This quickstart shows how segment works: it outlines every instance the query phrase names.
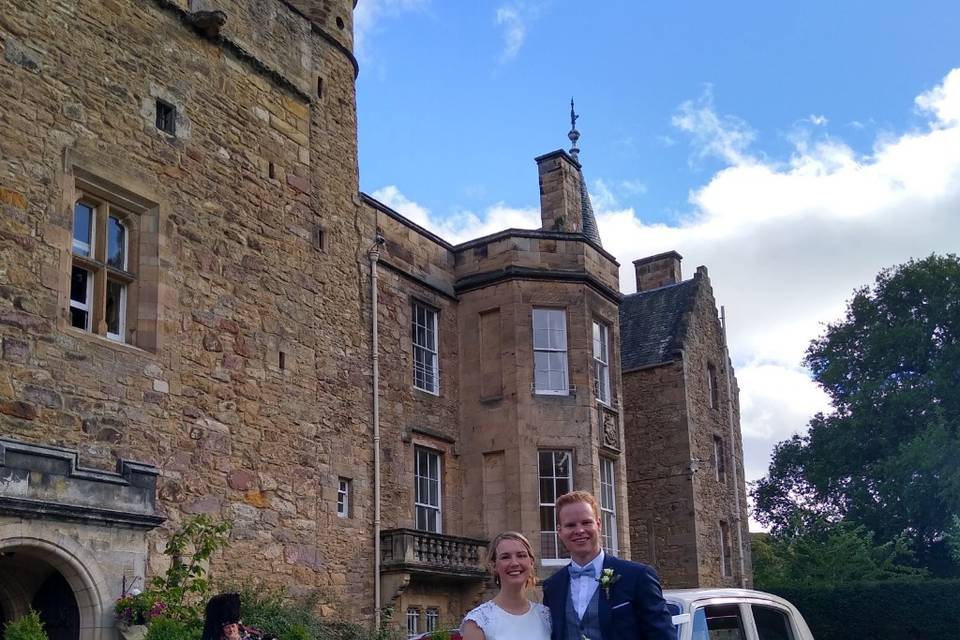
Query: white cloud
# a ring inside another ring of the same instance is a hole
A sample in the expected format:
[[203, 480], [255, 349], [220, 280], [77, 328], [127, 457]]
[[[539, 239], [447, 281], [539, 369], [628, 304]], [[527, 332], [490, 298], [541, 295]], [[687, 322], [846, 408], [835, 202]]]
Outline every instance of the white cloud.
[[596, 178], [589, 189], [591, 201], [595, 210], [608, 211], [618, 209], [621, 199], [643, 195], [648, 191], [645, 184], [639, 180], [621, 180], [611, 184], [601, 178]]
[[[960, 69], [955, 69], [937, 86], [916, 98], [916, 108], [927, 119], [921, 129], [879, 136], [869, 154], [859, 154], [839, 139], [797, 140], [791, 157], [770, 161], [749, 148], [756, 134], [741, 119], [717, 114], [709, 91], [697, 101], [681, 104], [673, 123], [690, 136], [696, 155], [712, 154], [724, 159], [727, 165], [689, 195], [690, 210], [676, 226], [647, 222], [633, 209], [620, 206], [611, 183], [598, 180], [592, 185], [600, 232], [606, 249], [621, 261], [621, 289], [634, 291], [633, 259], [674, 249], [684, 255], [684, 271], [689, 278], [697, 265], [707, 265], [718, 304], [726, 306], [727, 332], [740, 386], [747, 480], [756, 480], [765, 473], [773, 444], [805, 429], [813, 414], [827, 408], [826, 398], [800, 366], [806, 347], [829, 323], [840, 318], [853, 289], [872, 282], [880, 269], [934, 253], [956, 252], [960, 233]], [[539, 212], [534, 208], [514, 209], [499, 203], [478, 215], [466, 211], [443, 219], [408, 201], [393, 187], [373, 195], [454, 242], [511, 227], [539, 227]]]
[[915, 103], [922, 112], [928, 112], [935, 116], [940, 125], [946, 127], [952, 127], [960, 124], [960, 68], [952, 70], [947, 76], [942, 84], [917, 97]]
[[603, 179], [597, 177], [589, 190], [591, 202], [596, 210], [608, 210], [613, 209], [619, 206], [618, 200], [611, 189]]
[[373, 62], [369, 41], [371, 36], [378, 30], [385, 19], [395, 17], [406, 12], [424, 10], [429, 4], [431, 0], [360, 0], [354, 10], [354, 53], [360, 61], [369, 64]]
[[532, 229], [539, 228], [541, 224], [539, 209], [529, 208], [512, 208], [500, 202], [488, 207], [480, 215], [468, 210], [460, 210], [442, 218], [432, 215], [428, 209], [410, 200], [393, 185], [378, 189], [369, 195], [392, 208], [417, 224], [437, 234], [446, 240], [455, 244], [510, 228]]
[[807, 119], [810, 123], [816, 126], [826, 126], [829, 121], [827, 117], [823, 115], [810, 114]]
[[803, 431], [811, 415], [826, 408], [826, 399], [800, 367], [807, 344], [824, 330], [824, 324], [839, 319], [854, 288], [871, 282], [880, 269], [935, 252], [955, 252], [960, 234], [960, 70], [953, 70], [942, 84], [918, 97], [916, 105], [929, 118], [923, 129], [879, 138], [869, 154], [859, 154], [840, 140], [795, 140], [795, 153], [779, 162], [759, 159], [749, 148], [751, 137], [742, 121], [715, 113], [711, 100], [682, 104], [674, 124], [691, 135], [695, 154], [711, 153], [725, 159], [728, 165], [690, 195], [691, 210], [678, 227], [645, 223], [633, 209], [600, 210], [598, 223], [605, 245], [622, 263], [621, 284], [626, 291], [634, 288], [631, 260], [675, 248], [683, 255], [688, 277], [699, 263], [707, 265], [718, 303], [726, 306], [729, 340], [741, 387], [747, 480], [755, 480], [765, 473], [773, 443]]
[[501, 55], [501, 62], [506, 62], [516, 57], [524, 42], [526, 35], [526, 23], [520, 9], [515, 6], [505, 5], [497, 8], [495, 16], [496, 24], [503, 28], [502, 33], [504, 46]]
[[647, 193], [648, 188], [642, 181], [635, 179], [630, 180], [622, 180], [620, 183], [620, 188], [629, 195], [642, 195]]
[[719, 116], [714, 108], [712, 86], [707, 86], [700, 98], [696, 101], [690, 100], [683, 102], [672, 119], [672, 125], [690, 135], [700, 157], [715, 156], [733, 164], [741, 164], [750, 159], [743, 153], [755, 137], [754, 131], [742, 120], [733, 116]]

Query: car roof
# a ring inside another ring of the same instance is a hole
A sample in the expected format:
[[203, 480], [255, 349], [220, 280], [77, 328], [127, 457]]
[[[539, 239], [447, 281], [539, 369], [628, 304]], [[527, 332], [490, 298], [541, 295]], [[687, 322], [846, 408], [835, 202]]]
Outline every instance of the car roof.
[[697, 588], [693, 589], [666, 589], [663, 593], [665, 599], [681, 602], [685, 605], [685, 609], [691, 604], [698, 601], [713, 599], [725, 599], [742, 600], [746, 599], [771, 601], [790, 608], [794, 608], [788, 601], [776, 595], [761, 591], [733, 588]]

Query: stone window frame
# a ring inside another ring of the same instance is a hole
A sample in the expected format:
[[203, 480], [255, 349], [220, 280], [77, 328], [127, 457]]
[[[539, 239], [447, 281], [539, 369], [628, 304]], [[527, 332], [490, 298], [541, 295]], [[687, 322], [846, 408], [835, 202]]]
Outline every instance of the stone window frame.
[[598, 502], [600, 507], [601, 533], [604, 549], [616, 556], [619, 551], [619, 543], [616, 501], [616, 459], [605, 456], [599, 456], [599, 485], [600, 489]]
[[[574, 453], [572, 449], [552, 448], [538, 448], [537, 453], [538, 507], [538, 515], [540, 522], [540, 561], [543, 566], [561, 566], [569, 562], [569, 554], [559, 539], [557, 529], [556, 498], [574, 489], [573, 462]], [[557, 463], [555, 453], [567, 454], [567, 476], [556, 475]], [[542, 462], [543, 454], [550, 454], [552, 471], [548, 476], [543, 473]], [[544, 539], [552, 540], [552, 546], [556, 549], [556, 553], [549, 556], [544, 551]], [[552, 493], [545, 496], [543, 491], [545, 481], [549, 482]], [[558, 486], [558, 480], [566, 480], [566, 488]]]
[[[413, 387], [418, 390], [436, 396], [440, 396], [439, 345], [439, 322], [440, 310], [434, 306], [413, 297], [411, 307], [411, 341], [413, 364]], [[432, 373], [426, 369], [424, 364], [419, 364], [418, 355], [423, 353], [423, 357], [429, 359]], [[431, 347], [428, 340], [426, 344], [418, 344], [418, 337], [421, 333], [422, 329], [422, 337], [429, 338], [432, 333], [433, 343]], [[420, 323], [421, 311], [424, 322]]]
[[[574, 389], [570, 383], [569, 358], [569, 336], [566, 307], [533, 307], [531, 311], [531, 321], [533, 361], [532, 365], [533, 375], [532, 388], [535, 395], [569, 396]], [[562, 374], [562, 385], [558, 387], [541, 387], [538, 383], [537, 353], [550, 354], [562, 354], [562, 369], [556, 370], [548, 368], [544, 370], [549, 378], [549, 372], [558, 371]], [[559, 330], [550, 326], [549, 318], [555, 314], [562, 319], [562, 329], [563, 336], [559, 346], [551, 343], [549, 336], [545, 344], [538, 344], [538, 314], [544, 314], [547, 319], [546, 327], [539, 330], [549, 332]]]
[[718, 528], [719, 532], [719, 552], [720, 573], [721, 577], [726, 578], [732, 577], [733, 573], [732, 566], [732, 549], [728, 522], [720, 519]]
[[[605, 322], [595, 318], [592, 322], [592, 362], [594, 389], [594, 396], [597, 401], [608, 407], [613, 407], [613, 396], [610, 378], [610, 362], [611, 358], [610, 343], [611, 326]], [[598, 356], [598, 346], [601, 352]]]
[[440, 609], [437, 607], [427, 607], [425, 610], [425, 632], [430, 633], [438, 630], [439, 628]]
[[708, 362], [707, 369], [708, 401], [710, 409], [719, 409], [719, 389], [717, 373], [717, 369], [715, 365]]
[[[61, 251], [58, 273], [58, 329], [119, 348], [154, 353], [159, 351], [162, 340], [159, 321], [161, 314], [160, 270], [161, 226], [162, 206], [158, 198], [140, 182], [101, 167], [96, 162], [80, 157], [72, 158], [67, 155], [62, 183], [63, 215], [53, 228], [58, 229], [55, 244]], [[105, 331], [98, 331], [102, 313], [98, 309], [97, 290], [92, 294], [93, 313], [88, 331], [71, 326], [71, 277], [75, 263], [91, 268], [102, 269], [103, 291], [106, 290], [107, 268], [101, 262], [73, 254], [73, 230], [75, 205], [81, 201], [104, 206], [107, 213], [113, 207], [123, 214], [127, 227], [127, 268], [123, 274], [111, 269], [111, 276], [127, 281], [126, 318], [122, 341], [108, 338]]]
[[[76, 189], [71, 229], [71, 286], [68, 298], [70, 327], [120, 343], [127, 344], [136, 336], [136, 316], [129, 311], [136, 310], [138, 297], [137, 274], [139, 263], [139, 228], [137, 216], [116, 203], [108, 197], [100, 197], [81, 186]], [[123, 265], [116, 265], [108, 254], [111, 244], [111, 228], [114, 221], [120, 227], [122, 234]], [[111, 332], [109, 324], [109, 291], [112, 285], [119, 287], [119, 299], [116, 312], [117, 330]], [[73, 285], [78, 274], [85, 274], [85, 298], [82, 302], [73, 298]], [[77, 238], [77, 220], [83, 209], [89, 218], [86, 242]], [[87, 315], [83, 326], [77, 326], [73, 318], [74, 309]]]
[[725, 483], [727, 478], [726, 467], [726, 446], [723, 437], [715, 434], [713, 437], [713, 461], [715, 472], [716, 482]]
[[338, 477], [337, 500], [337, 516], [341, 518], [349, 518], [352, 514], [352, 479], [340, 476]]
[[419, 625], [420, 611], [419, 607], [413, 606], [408, 606], [406, 612], [406, 620], [407, 636], [410, 638], [415, 637], [419, 632]]
[[[414, 467], [413, 471], [414, 487], [413, 499], [414, 509], [414, 526], [416, 530], [439, 534], [443, 534], [443, 495], [444, 455], [443, 451], [418, 443], [414, 445]], [[436, 503], [431, 502], [428, 489], [427, 501], [421, 500], [421, 479], [436, 483]], [[427, 459], [427, 475], [420, 475], [421, 463], [421, 453]], [[430, 458], [436, 458], [436, 478], [431, 477]], [[434, 529], [430, 528], [428, 516], [430, 512], [434, 512], [436, 516]], [[420, 518], [421, 510], [425, 515], [425, 525], [420, 527]]]

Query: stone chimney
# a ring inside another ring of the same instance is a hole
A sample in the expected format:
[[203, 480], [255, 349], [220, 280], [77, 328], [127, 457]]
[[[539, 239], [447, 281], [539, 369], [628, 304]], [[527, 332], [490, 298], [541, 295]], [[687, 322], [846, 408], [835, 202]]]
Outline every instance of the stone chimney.
[[583, 233], [582, 176], [579, 163], [564, 151], [558, 150], [535, 158], [538, 167], [541, 208], [542, 229], [546, 231], [561, 231], [577, 233]]
[[682, 256], [674, 250], [648, 257], [639, 259], [634, 261], [636, 277], [636, 288], [638, 292], [645, 291], [661, 287], [680, 283], [682, 281], [681, 268]]

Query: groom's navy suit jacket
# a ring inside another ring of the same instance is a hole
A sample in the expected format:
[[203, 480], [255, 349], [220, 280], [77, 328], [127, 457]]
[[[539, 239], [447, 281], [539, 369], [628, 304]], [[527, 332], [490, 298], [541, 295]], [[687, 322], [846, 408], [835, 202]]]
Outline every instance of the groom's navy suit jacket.
[[[599, 614], [602, 640], [676, 640], [676, 632], [664, 600], [660, 583], [655, 571], [649, 566], [624, 560], [605, 554], [603, 569], [613, 569], [614, 575], [620, 577], [610, 586], [609, 593], [602, 586], [598, 586]], [[550, 608], [552, 623], [552, 640], [567, 640], [566, 621], [566, 608], [570, 590], [570, 571], [565, 567], [543, 582], [544, 604]]]

